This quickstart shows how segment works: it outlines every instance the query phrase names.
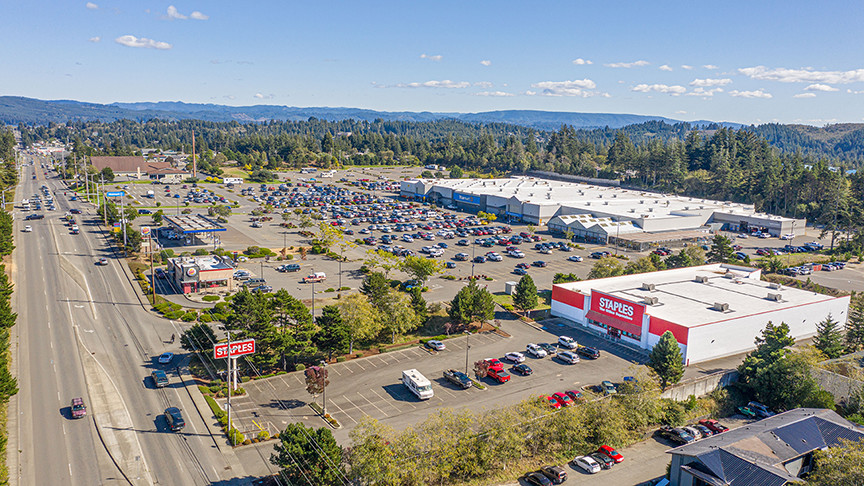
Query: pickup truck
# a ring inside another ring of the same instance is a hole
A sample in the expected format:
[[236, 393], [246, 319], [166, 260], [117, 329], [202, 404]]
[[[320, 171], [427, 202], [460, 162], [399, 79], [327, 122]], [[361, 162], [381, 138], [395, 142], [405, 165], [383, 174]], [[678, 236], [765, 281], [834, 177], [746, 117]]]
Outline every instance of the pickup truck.
[[164, 371], [160, 370], [154, 370], [151, 374], [151, 378], [152, 378], [156, 387], [159, 388], [164, 387], [169, 385], [169, 381], [167, 375]]
[[443, 372], [443, 376], [449, 381], [455, 385], [465, 389], [469, 388], [473, 386], [473, 382], [465, 373], [458, 371], [454, 369], [448, 369]]
[[487, 373], [487, 376], [501, 383], [509, 382], [511, 375], [501, 367], [495, 366], [497, 367], [490, 367]]
[[311, 275], [307, 276], [303, 278], [303, 283], [320, 282], [324, 281], [326, 278], [326, 274], [322, 272], [316, 272]]

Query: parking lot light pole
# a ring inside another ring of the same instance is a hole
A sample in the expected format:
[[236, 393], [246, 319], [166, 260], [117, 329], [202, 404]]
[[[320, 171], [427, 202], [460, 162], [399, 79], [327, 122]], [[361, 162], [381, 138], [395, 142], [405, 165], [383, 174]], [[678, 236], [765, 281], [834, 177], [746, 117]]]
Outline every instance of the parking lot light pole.
[[[322, 407], [323, 415], [327, 415], [326, 408], [326, 392], [327, 378], [325, 373], [322, 387], [323, 389]], [[326, 368], [326, 360], [321, 360], [320, 364], [322, 368], [322, 370]]]
[[465, 373], [467, 376], [468, 372], [469, 356], [468, 352], [470, 348], [469, 339], [471, 334], [470, 332], [466, 332], [466, 348], [465, 369]]

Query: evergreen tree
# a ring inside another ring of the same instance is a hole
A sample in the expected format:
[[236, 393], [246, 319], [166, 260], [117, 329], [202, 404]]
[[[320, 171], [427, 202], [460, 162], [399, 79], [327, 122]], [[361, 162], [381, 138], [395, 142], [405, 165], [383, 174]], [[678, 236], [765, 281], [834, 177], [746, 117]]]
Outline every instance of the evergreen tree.
[[457, 324], [466, 326], [475, 321], [485, 321], [494, 317], [494, 300], [486, 288], [479, 288], [475, 280], [471, 280], [468, 285], [462, 288], [453, 299], [448, 310], [448, 314], [452, 321]]
[[284, 431], [279, 434], [279, 443], [274, 447], [275, 452], [270, 459], [271, 463], [282, 468], [280, 476], [294, 485], [311, 486], [341, 486], [348, 483], [342, 460], [343, 451], [334, 438], [329, 428], [312, 429], [300, 423], [293, 423], [287, 425]]
[[535, 308], [538, 303], [537, 288], [530, 275], [523, 275], [520, 279], [515, 288], [512, 297], [514, 307], [523, 311], [529, 311]]
[[661, 337], [659, 342], [652, 348], [647, 365], [656, 372], [661, 381], [661, 387], [665, 389], [669, 384], [673, 384], [679, 382], [684, 373], [683, 358], [678, 342], [671, 331], [666, 331]]
[[381, 310], [385, 297], [389, 291], [390, 287], [384, 274], [380, 272], [370, 272], [365, 278], [360, 288], [360, 292], [366, 296], [375, 308]]
[[342, 354], [348, 350], [350, 342], [350, 330], [343, 320], [341, 313], [338, 307], [331, 305], [323, 307], [321, 316], [317, 317], [316, 320], [319, 330], [315, 337], [315, 341], [318, 348], [328, 353], [328, 360], [331, 360], [334, 353]]
[[421, 325], [427, 322], [428, 316], [428, 307], [426, 302], [422, 295], [422, 289], [419, 287], [413, 287], [410, 292], [411, 298], [411, 306], [415, 314]]
[[854, 352], [864, 347], [864, 293], [852, 294], [846, 326], [846, 334], [845, 336], [847, 352]]
[[814, 341], [814, 346], [821, 351], [830, 359], [835, 359], [842, 355], [844, 350], [843, 341], [843, 336], [838, 326], [838, 322], [834, 320], [829, 313], [826, 319], [816, 324], [817, 332]]
[[212, 350], [217, 340], [214, 332], [208, 324], [204, 323], [199, 323], [194, 325], [182, 333], [180, 339], [181, 347], [186, 350], [191, 351], [196, 350], [205, 353]]
[[734, 251], [731, 240], [726, 236], [718, 234], [713, 239], [711, 248], [706, 255], [709, 263], [728, 263], [734, 259]]

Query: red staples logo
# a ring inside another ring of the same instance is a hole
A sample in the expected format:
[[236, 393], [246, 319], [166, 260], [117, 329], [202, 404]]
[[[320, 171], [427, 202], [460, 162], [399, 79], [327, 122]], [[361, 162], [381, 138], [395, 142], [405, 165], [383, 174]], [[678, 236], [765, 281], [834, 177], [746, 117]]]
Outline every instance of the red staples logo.
[[634, 315], [634, 307], [630, 305], [604, 297], [599, 299], [599, 306], [601, 310], [615, 316], [630, 320]]

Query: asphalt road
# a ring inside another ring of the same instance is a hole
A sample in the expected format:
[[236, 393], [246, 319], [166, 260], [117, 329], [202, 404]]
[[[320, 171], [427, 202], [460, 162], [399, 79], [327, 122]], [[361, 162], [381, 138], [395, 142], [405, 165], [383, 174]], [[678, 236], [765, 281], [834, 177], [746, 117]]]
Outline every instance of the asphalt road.
[[[16, 247], [13, 263], [16, 288], [19, 345], [17, 361], [21, 391], [14, 401], [18, 419], [10, 426], [18, 443], [10, 442], [9, 450], [20, 450], [19, 484], [125, 484], [124, 473], [133, 484], [242, 484], [249, 479], [230, 450], [220, 449], [209, 433], [190, 396], [198, 390], [187, 390], [179, 375], [186, 359], [178, 344], [170, 344], [170, 335], [181, 332], [180, 325], [151, 315], [142, 309], [123, 270], [104, 238], [92, 208], [66, 200], [60, 180], [44, 178], [39, 168], [37, 180], [31, 179], [33, 168], [26, 166], [17, 194], [18, 200], [38, 192], [43, 183], [55, 191], [56, 211], [43, 211], [46, 219], [26, 222], [33, 227], [33, 233], [23, 233], [24, 218], [16, 214]], [[158, 354], [170, 350], [180, 353], [173, 363], [165, 368], [172, 383], [168, 388], [154, 389], [148, 377], [157, 364]], [[169, 433], [162, 412], [169, 405], [182, 409], [187, 425], [181, 433]], [[68, 418], [69, 400], [82, 395], [89, 407], [87, 419], [75, 421]], [[84, 210], [76, 219], [82, 234], [72, 235], [60, 219], [71, 206]], [[107, 266], [96, 266], [96, 260], [103, 255], [110, 260]], [[202, 417], [210, 418], [209, 409]]]

